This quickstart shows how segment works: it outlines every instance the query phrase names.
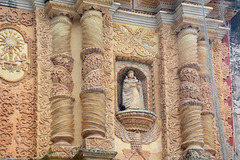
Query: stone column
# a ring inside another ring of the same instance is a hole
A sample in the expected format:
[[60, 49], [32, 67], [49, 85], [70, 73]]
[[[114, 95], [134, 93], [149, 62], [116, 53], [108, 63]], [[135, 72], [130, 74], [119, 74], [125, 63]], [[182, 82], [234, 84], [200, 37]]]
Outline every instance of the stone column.
[[198, 73], [199, 67], [198, 60], [198, 56], [197, 54], [198, 50], [197, 46], [198, 30], [190, 26], [186, 28], [182, 29], [178, 35], [177, 46], [178, 44], [179, 58], [180, 67], [179, 70], [179, 74], [181, 82], [180, 89], [180, 104], [179, 108], [181, 120], [182, 140], [182, 145], [181, 145], [185, 152], [189, 150], [194, 149], [201, 150], [203, 145], [203, 132], [201, 118], [201, 111], [203, 106], [202, 102], [198, 100], [199, 94], [200, 96], [200, 91], [198, 86], [200, 78]]
[[71, 34], [70, 36], [72, 24], [70, 18], [64, 15], [70, 15], [68, 14], [61, 13], [61, 10], [57, 12], [53, 9], [64, 6], [60, 4], [53, 2], [49, 2], [46, 8], [46, 12], [51, 19], [50, 23], [52, 36], [52, 41], [53, 55], [51, 58], [54, 68], [52, 73], [52, 77], [53, 87], [50, 94], [52, 120], [51, 126], [51, 130], [52, 152], [56, 152], [52, 150], [56, 150], [57, 151], [56, 146], [70, 146], [74, 138], [73, 132], [74, 132], [73, 125], [74, 127], [73, 116], [73, 107], [74, 99], [72, 96], [73, 85], [73, 81], [71, 75], [73, 68], [73, 59], [71, 56], [70, 42]]
[[201, 115], [202, 119], [203, 130], [204, 138], [204, 144], [203, 149], [210, 152], [213, 157], [216, 153], [216, 149], [215, 151], [214, 147], [215, 149], [214, 144], [214, 133], [213, 120], [214, 116], [213, 112], [209, 111], [202, 111]]
[[215, 155], [216, 151], [214, 145], [214, 139], [213, 120], [214, 116], [213, 109], [213, 97], [212, 88], [210, 80], [210, 71], [208, 67], [208, 62], [207, 57], [208, 59], [207, 52], [206, 42], [203, 38], [198, 41], [198, 60], [200, 65], [200, 69], [199, 73], [200, 77], [200, 90], [201, 94], [199, 99], [204, 103], [204, 106], [202, 112], [202, 120], [204, 139], [204, 144], [203, 149], [210, 152], [213, 156]]
[[80, 22], [81, 23], [83, 35], [82, 36], [83, 40], [82, 46], [83, 50], [81, 53], [81, 58], [83, 62], [82, 74], [83, 80], [82, 93], [81, 91], [80, 97], [82, 102], [83, 116], [82, 114], [83, 119], [82, 124], [82, 136], [84, 139], [89, 138], [104, 138], [106, 130], [105, 125], [105, 91], [103, 88], [104, 77], [103, 66], [103, 53], [104, 55], [103, 46], [103, 19], [101, 11], [91, 10], [87, 10], [89, 11], [84, 12]]

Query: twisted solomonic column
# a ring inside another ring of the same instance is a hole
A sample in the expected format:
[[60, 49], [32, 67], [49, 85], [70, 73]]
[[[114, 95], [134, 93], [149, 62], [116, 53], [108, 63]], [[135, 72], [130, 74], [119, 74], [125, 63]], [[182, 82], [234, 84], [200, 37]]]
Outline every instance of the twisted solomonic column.
[[65, 16], [57, 16], [51, 19], [51, 27], [52, 37], [53, 55], [51, 58], [54, 68], [52, 74], [53, 88], [52, 88], [50, 100], [52, 105], [51, 108], [52, 112], [51, 135], [51, 140], [53, 143], [53, 145], [68, 146], [70, 145], [74, 138], [73, 133], [74, 132], [73, 125], [73, 105], [74, 99], [72, 96], [73, 85], [73, 81], [71, 75], [73, 68], [73, 58], [71, 57], [70, 42], [70, 38], [71, 26], [72, 24], [69, 18]]
[[215, 155], [216, 151], [214, 148], [214, 139], [213, 120], [214, 116], [212, 108], [213, 104], [213, 96], [211, 84], [210, 79], [210, 72], [208, 66], [208, 60], [206, 42], [204, 39], [198, 41], [198, 53], [200, 68], [199, 74], [200, 76], [200, 90], [201, 94], [200, 99], [204, 104], [203, 110], [201, 115], [203, 128], [204, 140], [204, 144], [203, 149], [210, 152], [213, 156]]
[[82, 136], [85, 140], [85, 138], [104, 138], [106, 130], [105, 125], [105, 91], [103, 88], [104, 79], [103, 64], [103, 53], [104, 55], [103, 46], [103, 20], [102, 13], [98, 11], [94, 10], [89, 10], [84, 12], [80, 22], [82, 27], [83, 33], [83, 42], [82, 44], [83, 50], [81, 53], [81, 58], [83, 62], [82, 74], [83, 80], [82, 93], [81, 91], [80, 97], [82, 102], [83, 114], [82, 119], [83, 117], [82, 126]]
[[198, 30], [195, 28], [189, 27], [180, 31], [178, 35], [177, 44], [178, 45], [179, 57], [180, 66], [179, 70], [179, 74], [181, 82], [180, 87], [180, 104], [179, 108], [181, 120], [182, 139], [183, 139], [182, 145], [181, 145], [184, 150], [187, 151], [191, 149], [202, 149], [203, 144], [203, 132], [201, 118], [201, 111], [203, 106], [202, 102], [198, 100], [199, 94], [200, 96], [200, 91], [198, 86], [200, 78], [198, 73], [199, 67], [198, 60], [198, 56], [197, 54], [198, 50], [197, 46]]

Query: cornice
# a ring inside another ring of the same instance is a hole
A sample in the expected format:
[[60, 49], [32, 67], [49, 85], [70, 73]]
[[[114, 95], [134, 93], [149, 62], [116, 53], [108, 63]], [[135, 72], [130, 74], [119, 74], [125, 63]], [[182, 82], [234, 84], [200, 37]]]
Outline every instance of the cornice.
[[[154, 15], [152, 15], [137, 13], [121, 9], [122, 5], [118, 3], [117, 4], [113, 4], [114, 11], [108, 12], [113, 14], [113, 20], [114, 22], [118, 22], [135, 25], [154, 28], [158, 28], [163, 24], [168, 24], [173, 26], [173, 31], [174, 29], [177, 33], [183, 26], [189, 25], [201, 28], [204, 26], [203, 19], [203, 15], [202, 6], [198, 4], [186, 3], [181, 3], [173, 10], [172, 8], [171, 10], [161, 9]], [[221, 27], [222, 24], [223, 26], [223, 21], [210, 18], [206, 18], [209, 35], [212, 39], [216, 38], [220, 38], [220, 39], [226, 34], [229, 29], [225, 27]], [[208, 6], [205, 6], [205, 18], [211, 12], [213, 8]], [[206, 5], [209, 1], [205, 1]]]

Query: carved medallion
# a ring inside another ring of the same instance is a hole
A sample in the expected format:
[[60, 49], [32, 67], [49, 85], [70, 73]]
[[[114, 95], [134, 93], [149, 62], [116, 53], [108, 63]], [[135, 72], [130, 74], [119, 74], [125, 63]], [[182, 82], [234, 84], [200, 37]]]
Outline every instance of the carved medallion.
[[7, 81], [14, 82], [18, 81], [24, 77], [26, 71], [28, 71], [29, 64], [30, 62], [28, 56], [28, 45], [29, 44], [25, 43], [24, 38], [21, 33], [13, 29], [8, 28], [10, 29], [2, 29], [0, 32], [0, 77]]

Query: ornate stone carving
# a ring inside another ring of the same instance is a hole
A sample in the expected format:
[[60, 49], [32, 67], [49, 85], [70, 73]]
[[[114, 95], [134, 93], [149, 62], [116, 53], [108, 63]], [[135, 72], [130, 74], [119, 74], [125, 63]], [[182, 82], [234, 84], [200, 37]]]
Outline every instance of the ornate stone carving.
[[61, 16], [65, 16], [69, 18], [70, 19], [76, 18], [78, 17], [76, 13], [75, 12], [75, 8], [72, 6], [61, 3], [54, 1], [48, 1], [47, 5], [45, 9], [45, 11], [49, 17], [54, 18], [52, 17]]
[[37, 40], [38, 70], [38, 96], [37, 94], [38, 102], [38, 110], [37, 114], [38, 119], [37, 124], [38, 122], [37, 133], [37, 156], [40, 157], [45, 155], [48, 154], [50, 145], [50, 137], [51, 129], [50, 131], [51, 117], [51, 104], [49, 100], [50, 94], [52, 87], [51, 72], [53, 68], [53, 65], [50, 59], [50, 58], [52, 54], [52, 47], [51, 42], [52, 40], [50, 31], [49, 20], [43, 9], [37, 8], [35, 9], [36, 21], [36, 36]]
[[[154, 113], [147, 111], [143, 111], [139, 110], [137, 111], [123, 111], [118, 113], [117, 118], [122, 122], [120, 123], [116, 118], [115, 123], [115, 132], [116, 136], [126, 143], [130, 143], [131, 147], [131, 150], [125, 149], [123, 151], [124, 155], [127, 160], [134, 159], [132, 160], [143, 159], [149, 160], [150, 154], [150, 152], [142, 150], [142, 145], [146, 145], [156, 141], [160, 133], [161, 127], [160, 121], [156, 120], [156, 116]], [[147, 122], [143, 123], [140, 122], [144, 122], [144, 118], [148, 118]], [[137, 121], [141, 123], [136, 123]]]
[[146, 110], [128, 110], [124, 111], [121, 111], [116, 114], [117, 119], [118, 119], [127, 131], [135, 131], [137, 130], [141, 132], [146, 132], [150, 130], [154, 123], [157, 117], [156, 116], [154, 113]]
[[[11, 49], [12, 52], [14, 50], [14, 54], [11, 54], [8, 49], [9, 49], [6, 45], [2, 45], [1, 56], [0, 60], [1, 62], [1, 75], [0, 77], [5, 81], [3, 82], [12, 86], [15, 86], [19, 84], [25, 78], [29, 79], [32, 75], [36, 75], [36, 70], [29, 66], [33, 63], [35, 64], [37, 62], [33, 62], [34, 57], [35, 55], [33, 54], [35, 50], [34, 45], [35, 41], [31, 39], [30, 35], [23, 31], [20, 26], [16, 26], [15, 24], [10, 24], [6, 23], [1, 25], [1, 28], [6, 31], [1, 37], [4, 39], [13, 39], [11, 38], [6, 38], [2, 37], [4, 36], [9, 37], [9, 33], [7, 36], [5, 35], [10, 32], [7, 31], [13, 31], [14, 37], [16, 37], [15, 33], [16, 34], [21, 37], [25, 40], [24, 46], [25, 50], [21, 52], [17, 52], [19, 51], [19, 49]], [[13, 83], [8, 83], [10, 82], [15, 82]]]
[[[180, 100], [181, 100], [179, 108], [181, 119], [181, 125], [182, 135], [183, 141], [181, 145], [184, 150], [187, 151], [191, 149], [199, 149], [201, 150], [204, 143], [203, 132], [201, 121], [201, 111], [203, 106], [203, 102], [197, 101], [200, 95], [200, 91], [198, 85], [200, 78], [197, 72], [198, 66], [198, 58], [197, 51], [198, 53], [197, 42], [198, 34], [196, 28], [184, 28], [178, 35], [178, 41], [179, 61], [181, 66], [179, 70], [180, 74], [181, 83], [180, 88]], [[186, 72], [187, 69], [193, 72]], [[189, 74], [190, 73], [196, 73], [194, 74]], [[188, 81], [188, 76], [190, 78]]]
[[[103, 45], [104, 51], [103, 60], [104, 81], [104, 85], [103, 86], [106, 92], [106, 112], [105, 117], [106, 124], [105, 122], [106, 130], [105, 139], [107, 140], [102, 143], [106, 146], [104, 150], [113, 150], [114, 148], [114, 127], [113, 120], [115, 116], [114, 111], [114, 91], [115, 93], [114, 86], [114, 80], [113, 82], [114, 76], [114, 64], [113, 47], [113, 41], [112, 43], [113, 37], [113, 29], [112, 18], [112, 14], [105, 14], [103, 17]], [[106, 144], [105, 142], [107, 142], [107, 146]]]
[[[92, 10], [87, 10], [83, 15], [80, 21], [83, 31], [83, 41], [82, 46], [83, 50], [81, 53], [81, 57], [83, 61], [82, 76], [84, 78], [83, 81], [82, 91], [80, 96], [82, 103], [83, 111], [82, 132], [82, 136], [84, 139], [89, 138], [97, 138], [104, 139], [106, 130], [105, 123], [105, 115], [106, 105], [105, 101], [106, 93], [103, 87], [104, 80], [103, 63], [103, 20], [102, 13], [98, 11]], [[90, 66], [96, 59], [99, 66], [94, 67]], [[88, 148], [88, 146], [85, 147]]]
[[155, 49], [156, 43], [153, 39], [155, 36], [156, 31], [153, 29], [149, 29], [139, 28], [135, 30], [125, 25], [115, 24], [114, 22], [113, 29], [116, 34], [114, 35], [114, 39], [116, 42], [116, 44], [114, 46], [114, 52], [116, 52], [116, 54], [122, 53], [126, 55], [138, 55], [142, 57], [155, 57], [157, 52]]
[[159, 48], [160, 54], [163, 58], [160, 59], [160, 67], [159, 72], [160, 70], [159, 77], [161, 86], [160, 91], [161, 94], [160, 97], [166, 97], [160, 99], [160, 103], [162, 107], [161, 114], [163, 122], [163, 130], [162, 128], [163, 134], [163, 147], [162, 153], [163, 151], [163, 157], [166, 157], [166, 159], [179, 159], [182, 153], [181, 146], [182, 139], [181, 135], [180, 122], [179, 109], [178, 111], [179, 103], [179, 93], [178, 95], [180, 85], [178, 75], [178, 69], [179, 67], [178, 62], [179, 60], [176, 45], [176, 37], [170, 25], [163, 25], [159, 30]]
[[8, 81], [13, 82], [18, 81], [23, 78], [25, 74], [28, 70], [29, 65], [28, 48], [29, 50], [28, 45], [25, 41], [22, 35], [17, 31], [13, 29], [9, 28], [3, 28], [0, 32], [0, 61], [1, 67], [0, 72], [0, 76], [4, 79]]
[[24, 10], [15, 9], [1, 6], [0, 9], [0, 22], [2, 22], [6, 21], [12, 23], [16, 23], [20, 25], [20, 24], [26, 26], [32, 26], [34, 23], [34, 17], [32, 13], [32, 12]]
[[[97, 138], [90, 139], [86, 138], [84, 141], [83, 147], [86, 148], [90, 149], [107, 150], [112, 150], [114, 147], [114, 127], [113, 123], [114, 115], [114, 107], [113, 109], [114, 103], [114, 81], [112, 80], [114, 77], [113, 61], [112, 42], [112, 15], [110, 14], [105, 14], [103, 17], [103, 40], [104, 56], [102, 50], [98, 48], [93, 48], [88, 50], [87, 54], [83, 55], [82, 53], [82, 59], [84, 59], [87, 66], [85, 71], [84, 67], [82, 71], [83, 77], [84, 77], [92, 70], [98, 69], [103, 67], [104, 75], [104, 80], [103, 87], [106, 93], [105, 104], [106, 111], [105, 118], [105, 126], [106, 130], [104, 139], [100, 138], [101, 139]], [[93, 53], [93, 60], [97, 60], [93, 62], [91, 57], [89, 62], [87, 59], [85, 61], [85, 56], [92, 53], [91, 49], [92, 50], [97, 50], [97, 52], [101, 54], [100, 55]], [[94, 68], [91, 64], [96, 62], [97, 64]], [[98, 90], [95, 88], [98, 91], [103, 91], [102, 89]], [[102, 61], [100, 57], [104, 57]], [[82, 66], [85, 66], [85, 62], [84, 65]]]
[[[8, 71], [17, 72], [17, 68], [11, 68], [11, 65], [16, 63], [21, 73], [25, 69], [24, 77], [21, 77], [18, 82], [11, 83], [6, 79], [0, 79], [0, 124], [0, 157], [5, 158], [5, 157], [12, 158], [29, 158], [34, 156], [36, 151], [36, 97], [35, 99], [36, 93], [36, 56], [35, 52], [36, 50], [35, 45], [34, 32], [30, 29], [34, 27], [33, 18], [27, 19], [34, 16], [32, 13], [26, 11], [22, 11], [5, 7], [0, 7], [0, 22], [11, 22], [11, 24], [7, 23], [1, 25], [1, 60], [2, 64], [1, 68], [5, 67], [8, 74], [13, 74]], [[23, 44], [24, 46], [27, 42], [27, 52], [21, 52]], [[29, 66], [25, 68], [24, 63], [25, 57]], [[24, 30], [30, 30], [28, 33], [24, 32]], [[9, 64], [9, 67], [5, 66]], [[21, 64], [21, 59], [23, 60]]]
[[[231, 100], [231, 88], [228, 82], [229, 81], [229, 73], [227, 72], [223, 72], [223, 68], [226, 62], [228, 63], [229, 59], [228, 58], [229, 54], [228, 47], [220, 40], [216, 40], [212, 43], [211, 50], [213, 63], [214, 75], [216, 82], [219, 101], [222, 112], [223, 125], [225, 136], [225, 138], [227, 142], [228, 154], [230, 160], [232, 157], [232, 152], [231, 147], [232, 149], [232, 142], [231, 144], [232, 138], [232, 131], [233, 133], [232, 124], [228, 122], [232, 117], [231, 108], [232, 103]], [[215, 128], [215, 136], [216, 154], [216, 158], [221, 159], [221, 153], [220, 144], [219, 144], [217, 128]], [[228, 75], [223, 75], [223, 73], [228, 74]], [[227, 79], [224, 78], [228, 77]]]
[[144, 104], [142, 85], [141, 81], [140, 81], [134, 76], [134, 72], [135, 71], [131, 70], [129, 71], [128, 72], [126, 77], [125, 75], [125, 78], [123, 82], [123, 87], [122, 96], [123, 106], [125, 106], [125, 109], [139, 109], [143, 110], [145, 109]]
[[[50, 96], [51, 106], [52, 121], [51, 126], [51, 140], [53, 143], [53, 145], [57, 145], [70, 146], [74, 138], [73, 131], [74, 133], [73, 126], [73, 105], [74, 99], [71, 94], [73, 89], [73, 81], [71, 75], [73, 68], [73, 58], [71, 57], [70, 40], [70, 36], [72, 23], [68, 17], [59, 15], [51, 19], [51, 27], [52, 39], [53, 55], [51, 58], [54, 68], [52, 74], [51, 74], [53, 85]], [[47, 10], [48, 13], [52, 12], [55, 13], [53, 9]], [[50, 2], [48, 6], [52, 5]]]
[[113, 2], [113, 0], [79, 0], [76, 2], [76, 6], [77, 12], [81, 14], [88, 10], [92, 9], [92, 8], [96, 10], [100, 11], [104, 13], [107, 13], [108, 10], [111, 6]]

